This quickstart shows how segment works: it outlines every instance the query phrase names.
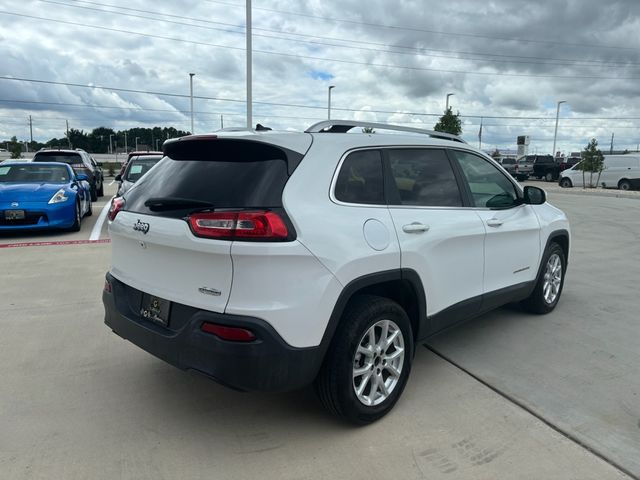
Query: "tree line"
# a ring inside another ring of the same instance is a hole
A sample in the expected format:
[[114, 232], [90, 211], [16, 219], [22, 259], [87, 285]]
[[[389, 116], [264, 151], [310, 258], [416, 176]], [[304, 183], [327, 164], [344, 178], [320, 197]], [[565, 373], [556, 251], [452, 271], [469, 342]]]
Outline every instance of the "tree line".
[[59, 138], [53, 138], [46, 142], [19, 142], [15, 136], [0, 143], [0, 147], [6, 149], [17, 156], [26, 151], [36, 151], [41, 148], [59, 148], [63, 149], [72, 148], [78, 148], [93, 153], [108, 153], [117, 151], [121, 152], [125, 151], [125, 140], [127, 151], [134, 151], [137, 137], [138, 148], [149, 150], [161, 149], [162, 143], [167, 139], [189, 135], [189, 132], [179, 130], [173, 127], [134, 128], [116, 131], [106, 127], [98, 127], [89, 132], [71, 128], [66, 136]]

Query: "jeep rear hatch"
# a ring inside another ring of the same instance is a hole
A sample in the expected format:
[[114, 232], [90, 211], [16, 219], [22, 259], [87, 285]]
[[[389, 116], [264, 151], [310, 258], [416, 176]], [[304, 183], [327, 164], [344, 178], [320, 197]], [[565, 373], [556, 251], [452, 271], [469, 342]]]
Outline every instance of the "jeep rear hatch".
[[230, 292], [233, 272], [231, 253], [232, 241], [287, 241], [295, 238], [295, 232], [283, 209], [282, 192], [289, 177], [302, 158], [311, 141], [308, 135], [304, 151], [295, 151], [269, 143], [243, 138], [218, 138], [214, 136], [194, 136], [165, 143], [165, 157], [148, 172], [117, 202], [118, 210], [111, 213], [110, 233], [112, 240], [112, 274], [121, 281], [137, 289], [169, 300], [219, 312], [223, 312]]

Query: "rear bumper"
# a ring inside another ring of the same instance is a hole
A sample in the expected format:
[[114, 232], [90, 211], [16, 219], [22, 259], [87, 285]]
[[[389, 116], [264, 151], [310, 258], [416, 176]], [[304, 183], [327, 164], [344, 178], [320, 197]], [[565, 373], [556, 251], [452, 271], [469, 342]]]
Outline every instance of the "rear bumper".
[[[172, 304], [168, 329], [140, 316], [139, 312], [142, 293], [107, 274], [107, 280], [111, 285], [111, 293], [103, 291], [103, 301], [105, 309], [105, 324], [118, 335], [157, 357], [183, 370], [194, 370], [204, 374], [224, 385], [243, 391], [285, 391], [300, 388], [313, 382], [322, 362], [323, 351], [320, 347], [296, 348], [287, 344], [267, 322], [257, 318], [215, 313], [175, 303]], [[200, 328], [203, 322], [208, 322], [250, 329], [258, 337], [255, 341], [243, 343], [223, 340], [214, 335], [202, 332]]]

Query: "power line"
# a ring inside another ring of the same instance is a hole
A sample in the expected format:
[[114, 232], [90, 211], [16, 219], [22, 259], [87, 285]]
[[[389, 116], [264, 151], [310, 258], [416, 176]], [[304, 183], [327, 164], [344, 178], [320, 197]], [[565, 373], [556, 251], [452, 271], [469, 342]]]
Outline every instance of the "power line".
[[[554, 45], [594, 48], [614, 49], [625, 50], [638, 50], [637, 48], [629, 47], [591, 44], [560, 42], [548, 40], [539, 40], [496, 36], [490, 35], [432, 30], [406, 26], [390, 25], [328, 17], [296, 12], [285, 11], [260, 7], [253, 7], [254, 10], [260, 10], [289, 15], [318, 19], [327, 21], [374, 27], [418, 32], [449, 36], [457, 36], [475, 38], [483, 38], [495, 40]], [[243, 5], [226, 2], [218, 0], [205, 0], [211, 3], [237, 7], [242, 7]]]
[[[310, 38], [321, 38], [325, 41], [306, 40], [256, 33], [252, 36], [257, 37], [332, 47], [354, 49], [373, 52], [461, 60], [500, 63], [510, 63], [557, 66], [594, 67], [611, 67], [620, 66], [632, 68], [640, 68], [640, 63], [626, 62], [609, 62], [594, 60], [562, 59], [543, 57], [534, 57], [488, 54], [469, 52], [438, 50], [359, 41], [347, 39], [321, 37], [297, 34], [267, 29], [253, 28], [257, 30], [303, 36]], [[85, 0], [71, 0], [73, 1], [100, 6], [104, 8], [98, 8], [69, 4], [53, 0], [39, 0], [40, 2], [88, 10], [134, 18], [149, 19], [149, 14], [158, 17], [166, 16], [173, 18], [223, 25], [244, 30], [244, 26], [198, 19], [189, 17], [107, 4], [102, 4]], [[237, 35], [244, 35], [243, 31], [232, 30], [158, 18], [158, 20], [172, 24], [216, 31]], [[367, 47], [333, 43], [329, 43], [325, 40], [330, 40], [380, 46], [390, 49], [403, 49], [412, 51], [383, 50]], [[476, 57], [485, 55], [504, 58], [470, 58], [458, 56], [424, 53], [428, 51], [435, 51]], [[104, 7], [115, 8], [142, 13], [142, 15], [105, 10]], [[513, 60], [517, 58], [521, 60]]]
[[[328, 62], [349, 64], [380, 68], [394, 68], [415, 71], [424, 71], [442, 73], [488, 76], [528, 78], [547, 78], [570, 79], [599, 80], [640, 80], [640, 77], [615, 77], [580, 75], [520, 74], [516, 73], [473, 71], [455, 70], [406, 66], [354, 61], [320, 57], [254, 49], [252, 53], [280, 56], [290, 58], [296, 58]], [[10, 15], [76, 26], [130, 34], [151, 38], [155, 38], [228, 49], [244, 51], [243, 47], [235, 47], [198, 41], [138, 32], [80, 23], [16, 13], [12, 12], [0, 11], [0, 14]]]
[[[6, 76], [0, 76], [0, 80], [15, 81], [19, 81], [77, 87], [91, 89], [99, 89], [130, 93], [175, 97], [180, 98], [189, 98], [189, 95], [164, 92], [149, 91], [105, 86], [45, 80]], [[509, 119], [522, 120], [554, 120], [556, 117], [522, 116], [494, 116], [482, 114], [484, 115], [460, 115], [461, 118]], [[261, 105], [278, 106], [322, 110], [326, 110], [326, 106], [307, 105], [287, 103], [254, 101], [254, 103]], [[420, 112], [381, 110], [370, 109], [366, 112], [393, 114], [403, 114], [417, 116], [423, 116], [440, 117], [443, 113], [428, 113]], [[640, 120], [640, 117], [561, 117], [561, 121], [582, 120]], [[240, 103], [244, 103], [244, 100], [217, 97], [199, 96], [194, 96], [194, 99]], [[362, 109], [350, 108], [332, 107], [332, 109], [348, 112], [362, 112]], [[112, 108], [110, 107], [95, 107], [98, 108]], [[19, 100], [15, 100], [15, 102], [24, 102]], [[129, 108], [127, 107], [116, 107], [119, 108]]]

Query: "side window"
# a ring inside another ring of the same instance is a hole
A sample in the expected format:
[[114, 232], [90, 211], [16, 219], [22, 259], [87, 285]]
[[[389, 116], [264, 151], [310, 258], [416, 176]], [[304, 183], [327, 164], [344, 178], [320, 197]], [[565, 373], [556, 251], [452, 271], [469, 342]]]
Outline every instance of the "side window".
[[426, 206], [447, 206], [451, 207], [462, 206], [462, 200], [458, 185], [452, 168], [444, 150], [426, 149], [396, 149], [388, 151], [388, 155], [391, 172], [395, 182], [402, 205]]
[[361, 204], [377, 204], [381, 205], [385, 204], [382, 159], [380, 152], [377, 150], [366, 150], [350, 153], [343, 163], [335, 185], [335, 198], [343, 202]]
[[473, 154], [459, 151], [453, 151], [466, 178], [476, 207], [485, 208], [510, 208], [520, 204], [519, 196], [515, 185], [499, 170], [493, 165], [483, 158]]

